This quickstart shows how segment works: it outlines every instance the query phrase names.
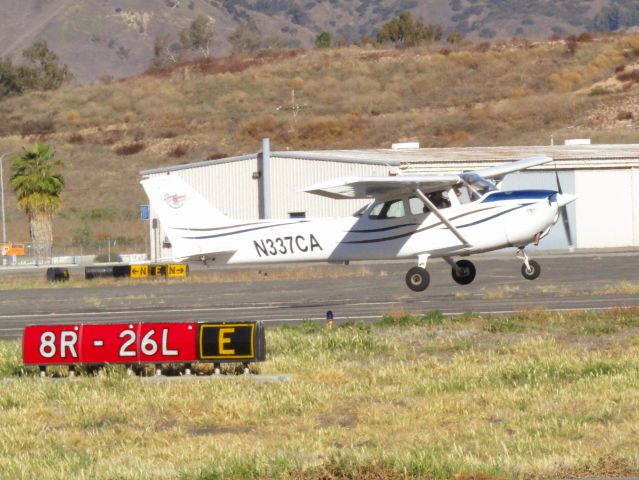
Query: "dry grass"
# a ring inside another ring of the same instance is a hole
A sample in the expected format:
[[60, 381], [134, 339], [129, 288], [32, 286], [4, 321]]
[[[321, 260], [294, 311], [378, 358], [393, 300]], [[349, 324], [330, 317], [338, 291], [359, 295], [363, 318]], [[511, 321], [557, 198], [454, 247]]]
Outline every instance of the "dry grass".
[[39, 288], [52, 288], [56, 289], [118, 286], [123, 287], [151, 283], [173, 284], [192, 283], [239, 283], [251, 281], [272, 281], [306, 279], [354, 278], [372, 276], [372, 272], [368, 267], [360, 266], [326, 265], [308, 266], [277, 266], [257, 268], [197, 270], [185, 278], [166, 278], [162, 277], [136, 278], [97, 278], [86, 280], [81, 270], [71, 273], [69, 281], [63, 282], [48, 282], [44, 275], [44, 271], [37, 277], [29, 275], [22, 276], [6, 275], [0, 284], [0, 291], [21, 290]]
[[520, 287], [516, 286], [505, 285], [497, 287], [489, 288], [484, 287], [481, 291], [482, 294], [485, 299], [500, 299], [511, 298], [517, 295], [519, 295]]
[[[128, 377], [121, 368], [110, 368], [105, 376], [55, 380], [13, 375], [21, 371], [18, 342], [0, 342], [0, 408], [3, 420], [0, 430], [0, 476], [7, 478], [283, 478], [330, 479], [363, 478], [386, 479], [413, 478], [469, 479], [522, 478], [563, 478], [571, 476], [637, 476], [639, 404], [635, 386], [639, 370], [639, 345], [636, 336], [639, 320], [636, 309], [603, 314], [530, 312], [502, 319], [469, 315], [438, 323], [414, 321], [388, 326], [351, 325], [330, 330], [310, 321], [298, 327], [267, 330], [267, 361], [259, 365], [259, 377], [232, 376], [163, 380]], [[617, 328], [606, 332], [584, 331], [583, 324], [611, 324]]]
[[614, 285], [607, 286], [594, 290], [592, 294], [605, 294], [603, 295], [619, 294], [634, 295], [639, 294], [639, 283], [626, 281], [621, 281]]

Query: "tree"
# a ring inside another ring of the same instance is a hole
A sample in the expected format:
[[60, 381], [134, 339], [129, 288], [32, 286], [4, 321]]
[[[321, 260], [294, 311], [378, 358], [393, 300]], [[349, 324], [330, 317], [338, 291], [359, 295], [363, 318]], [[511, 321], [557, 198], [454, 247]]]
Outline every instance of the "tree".
[[245, 23], [241, 23], [230, 35], [228, 40], [232, 47], [232, 53], [236, 54], [244, 52], [253, 52], [258, 50], [263, 47], [263, 40], [260, 32], [256, 24], [253, 19], [249, 19], [249, 21]]
[[29, 61], [29, 65], [14, 66], [10, 59], [0, 59], [0, 100], [5, 97], [13, 95], [19, 95], [28, 90], [51, 90], [56, 89], [73, 78], [66, 64], [59, 67], [57, 55], [49, 49], [45, 41], [39, 41], [23, 51], [23, 56]]
[[61, 202], [60, 196], [65, 185], [63, 175], [55, 171], [63, 163], [54, 159], [54, 153], [47, 144], [37, 143], [30, 151], [23, 147], [23, 154], [14, 158], [11, 168], [12, 174], [9, 183], [18, 196], [18, 205], [28, 216], [30, 235], [36, 257], [41, 260], [50, 255], [52, 243], [52, 219], [55, 212], [60, 208]]
[[316, 48], [320, 49], [323, 48], [330, 48], [332, 40], [331, 35], [329, 32], [324, 31], [317, 35], [317, 36], [315, 40], [315, 44]]
[[463, 38], [463, 36], [461, 32], [457, 31], [452, 31], [450, 32], [449, 32], [446, 38], [446, 42], [449, 44], [456, 44], [460, 42]]
[[156, 35], [154, 42], [154, 64], [159, 66], [177, 63], [179, 54], [181, 53], [181, 49], [180, 45], [176, 43], [172, 43], [170, 34], [164, 34], [162, 35]]
[[58, 66], [58, 56], [52, 51], [48, 47], [46, 42], [42, 40], [35, 43], [30, 47], [23, 51], [23, 56], [34, 66], [33, 71], [33, 76], [31, 88], [43, 90], [53, 90], [72, 79], [72, 75], [66, 65]]
[[10, 59], [0, 59], [0, 99], [7, 96], [16, 95], [20, 95], [24, 90], [24, 84], [20, 79], [17, 71]]
[[214, 33], [214, 20], [210, 17], [202, 15], [198, 15], [193, 21], [188, 29], [181, 30], [180, 41], [184, 50], [198, 50], [206, 57], [210, 56]]
[[442, 27], [433, 25], [426, 25], [421, 18], [414, 20], [410, 12], [403, 12], [400, 16], [392, 19], [383, 25], [377, 33], [377, 40], [379, 43], [392, 42], [403, 47], [415, 46], [426, 41], [437, 41], [441, 40], [442, 34]]

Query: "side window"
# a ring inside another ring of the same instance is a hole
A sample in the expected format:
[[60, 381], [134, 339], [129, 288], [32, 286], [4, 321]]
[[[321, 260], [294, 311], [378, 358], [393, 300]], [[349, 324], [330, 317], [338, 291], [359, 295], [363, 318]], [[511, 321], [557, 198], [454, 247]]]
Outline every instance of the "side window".
[[418, 215], [428, 211], [427, 210], [422, 200], [417, 197], [410, 197], [409, 202], [410, 213], [413, 215]]
[[379, 219], [400, 218], [405, 216], [404, 202], [400, 199], [401, 200], [394, 200], [376, 204], [371, 210], [369, 214], [369, 219]]

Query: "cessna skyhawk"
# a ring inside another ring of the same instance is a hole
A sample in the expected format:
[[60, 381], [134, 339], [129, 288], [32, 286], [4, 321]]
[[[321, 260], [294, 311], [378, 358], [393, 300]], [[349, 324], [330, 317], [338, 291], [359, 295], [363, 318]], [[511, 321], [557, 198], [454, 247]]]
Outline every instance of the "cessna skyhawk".
[[454, 261], [454, 257], [462, 257], [514, 246], [523, 262], [521, 272], [525, 278], [532, 280], [539, 276], [541, 269], [536, 261], [529, 259], [524, 249], [530, 243], [536, 244], [549, 233], [567, 204], [575, 200], [576, 196], [550, 190], [529, 190], [501, 191], [499, 187], [504, 175], [552, 161], [550, 157], [531, 157], [514, 162], [472, 172], [461, 173], [379, 177], [347, 177], [334, 179], [308, 187], [303, 191], [336, 199], [372, 199], [370, 203], [352, 216], [344, 218], [243, 220], [232, 219], [223, 215], [174, 173], [145, 179], [141, 182], [172, 246], [172, 260], [208, 259], [225, 264], [256, 264], [290, 262], [347, 262], [353, 260], [415, 259], [417, 264], [406, 273], [406, 284], [412, 291], [424, 291], [431, 280], [425, 266], [431, 258], [443, 258], [452, 268], [452, 277], [459, 284], [469, 284], [475, 279], [476, 267], [467, 259]]

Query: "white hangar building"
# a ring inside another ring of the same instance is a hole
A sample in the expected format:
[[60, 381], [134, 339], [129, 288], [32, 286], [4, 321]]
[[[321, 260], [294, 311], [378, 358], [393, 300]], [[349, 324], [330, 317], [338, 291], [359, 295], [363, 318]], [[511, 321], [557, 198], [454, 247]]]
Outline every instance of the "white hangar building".
[[[175, 172], [224, 214], [238, 219], [273, 218], [312, 218], [350, 215], [366, 204], [366, 200], [335, 200], [299, 191], [307, 186], [336, 177], [347, 176], [383, 176], [391, 174], [405, 175], [431, 172], [460, 172], [485, 168], [531, 156], [545, 155], [555, 158], [554, 162], [525, 171], [508, 175], [504, 181], [502, 189], [543, 188], [557, 190], [556, 177], [557, 171], [563, 193], [575, 193], [579, 198], [567, 207], [574, 248], [639, 247], [639, 144], [599, 145], [586, 144], [542, 146], [450, 148], [419, 148], [313, 151], [270, 151], [268, 139], [264, 139], [262, 152], [239, 156], [141, 171], [143, 177]], [[150, 260], [170, 257], [170, 246], [152, 209], [150, 215]], [[557, 249], [570, 247], [563, 225], [559, 221], [549, 236], [543, 239], [538, 248]]]

